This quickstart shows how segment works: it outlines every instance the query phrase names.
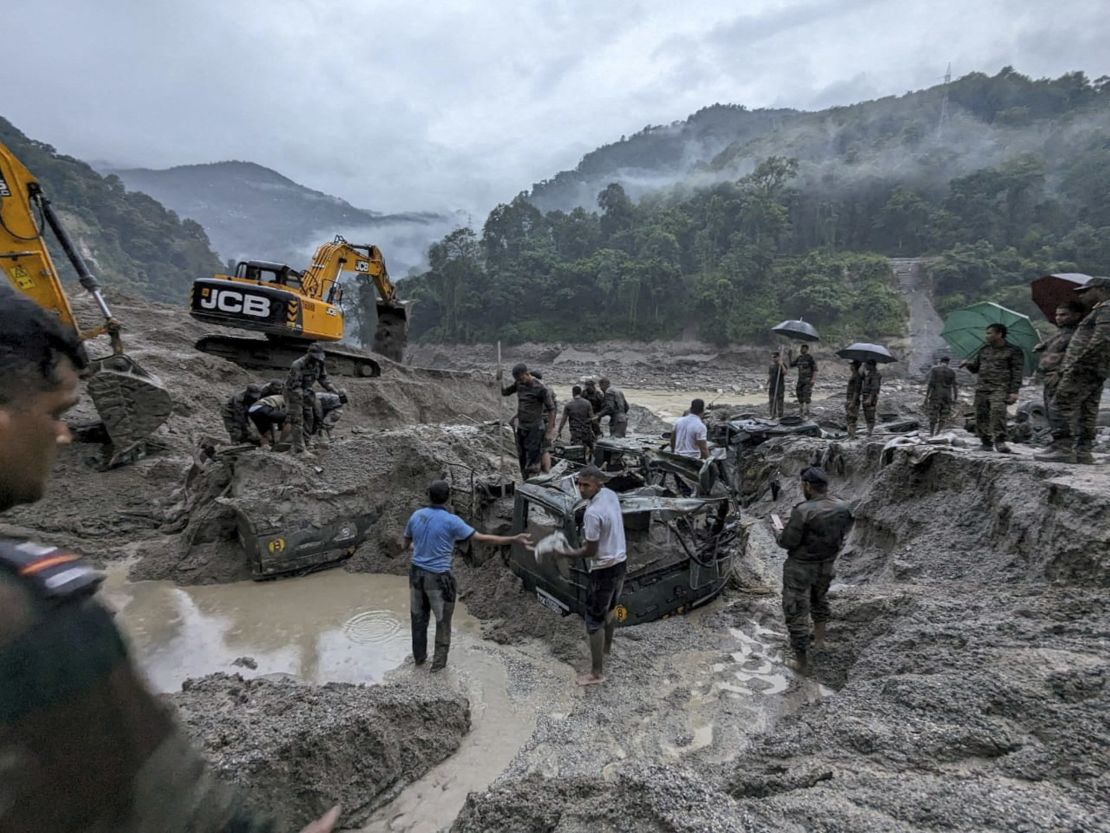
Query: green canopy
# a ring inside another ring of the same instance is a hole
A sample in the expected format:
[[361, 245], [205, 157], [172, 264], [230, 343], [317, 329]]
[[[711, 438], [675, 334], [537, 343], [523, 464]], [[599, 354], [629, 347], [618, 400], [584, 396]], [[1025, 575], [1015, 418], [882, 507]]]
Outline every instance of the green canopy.
[[1034, 349], [1040, 338], [1029, 317], [991, 302], [980, 302], [953, 312], [946, 319], [941, 335], [957, 354], [965, 359], [973, 357], [986, 342], [985, 328], [991, 324], [1004, 324], [1008, 329], [1007, 340], [1022, 349], [1025, 357], [1025, 375], [1033, 374], [1038, 362]]

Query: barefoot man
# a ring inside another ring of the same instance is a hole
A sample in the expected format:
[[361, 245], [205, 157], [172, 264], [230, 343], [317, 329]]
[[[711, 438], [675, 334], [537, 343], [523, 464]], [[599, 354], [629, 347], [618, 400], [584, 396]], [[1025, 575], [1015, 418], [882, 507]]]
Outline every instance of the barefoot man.
[[590, 685], [604, 682], [604, 656], [609, 653], [616, 624], [614, 611], [622, 591], [626, 569], [626, 543], [620, 504], [617, 494], [604, 486], [605, 477], [601, 470], [592, 465], [584, 468], [577, 474], [577, 486], [580, 496], [589, 501], [583, 520], [584, 545], [578, 549], [563, 551], [557, 554], [569, 558], [586, 559], [588, 566], [587, 608], [585, 618], [591, 657], [591, 670], [577, 677], [578, 685]]

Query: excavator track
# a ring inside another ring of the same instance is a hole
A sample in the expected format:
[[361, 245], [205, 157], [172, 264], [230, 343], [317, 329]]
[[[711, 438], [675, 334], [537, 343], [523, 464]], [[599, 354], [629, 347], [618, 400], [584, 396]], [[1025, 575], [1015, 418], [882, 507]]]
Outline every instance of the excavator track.
[[[303, 356], [310, 342], [212, 335], [201, 338], [194, 346], [202, 352], [224, 358], [247, 369], [286, 372], [293, 361]], [[330, 344], [323, 344], [327, 361], [328, 374], [335, 377], [370, 378], [381, 376], [381, 364], [369, 355]]]

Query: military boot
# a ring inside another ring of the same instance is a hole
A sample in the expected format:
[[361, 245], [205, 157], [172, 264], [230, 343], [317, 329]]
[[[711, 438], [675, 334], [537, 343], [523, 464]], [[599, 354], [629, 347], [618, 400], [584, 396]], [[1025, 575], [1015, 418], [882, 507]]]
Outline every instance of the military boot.
[[981, 450], [986, 451], [992, 451], [994, 446], [992, 441], [988, 439], [981, 438]]
[[1077, 455], [1075, 450], [1069, 443], [1059, 440], [1055, 440], [1048, 448], [1045, 453], [1035, 455], [1034, 460], [1041, 462], [1073, 463], [1077, 462]]
[[1095, 461], [1093, 453], [1087, 449], [1078, 449], [1076, 452], [1076, 462], [1080, 464], [1089, 465], [1093, 465]]
[[1005, 442], [997, 442], [994, 446], [995, 451], [999, 453], [1008, 454], [1014, 453]]

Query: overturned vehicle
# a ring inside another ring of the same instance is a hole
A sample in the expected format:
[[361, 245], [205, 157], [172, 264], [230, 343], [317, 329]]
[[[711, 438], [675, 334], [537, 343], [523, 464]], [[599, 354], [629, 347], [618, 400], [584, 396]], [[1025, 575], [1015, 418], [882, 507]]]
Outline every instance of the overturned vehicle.
[[[625, 584], [615, 616], [620, 625], [638, 624], [687, 611], [712, 600], [723, 590], [730, 573], [734, 543], [740, 531], [739, 520], [732, 512], [732, 503], [728, 496], [707, 497], [681, 496], [660, 485], [646, 485], [641, 478], [625, 473], [613, 477], [607, 485], [618, 493], [625, 525], [628, 562]], [[553, 478], [538, 478], [517, 487], [514, 501], [513, 532], [528, 531], [536, 542], [560, 532], [572, 548], [582, 544], [582, 522], [587, 502], [578, 495], [573, 475]], [[520, 577], [527, 592], [534, 592], [539, 602], [564, 615], [586, 613], [587, 573], [585, 562], [550, 555], [538, 556], [521, 545], [514, 545], [509, 556], [511, 570]]]

